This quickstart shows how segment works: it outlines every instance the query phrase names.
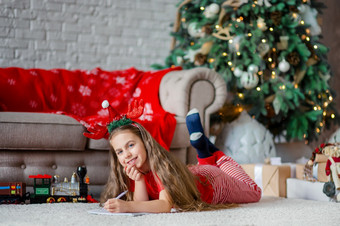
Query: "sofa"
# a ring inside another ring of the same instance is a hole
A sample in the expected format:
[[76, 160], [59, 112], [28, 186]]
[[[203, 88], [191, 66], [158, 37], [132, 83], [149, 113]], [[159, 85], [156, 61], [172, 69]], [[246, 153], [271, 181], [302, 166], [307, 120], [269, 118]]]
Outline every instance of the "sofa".
[[[66, 115], [48, 113], [28, 112], [18, 112], [0, 111], [0, 182], [26, 182], [28, 192], [34, 183], [28, 175], [44, 174], [57, 175], [61, 178], [65, 177], [69, 179], [78, 166], [86, 166], [88, 175], [90, 180], [89, 193], [98, 198], [103, 187], [107, 180], [109, 168], [108, 159], [109, 142], [105, 139], [95, 140], [89, 139], [82, 134], [87, 129], [75, 119]], [[161, 106], [166, 111], [174, 114], [176, 121], [175, 131], [170, 146], [170, 152], [179, 158], [183, 163], [188, 164], [196, 163], [196, 154], [190, 145], [189, 138], [185, 122], [185, 116], [190, 109], [197, 108], [201, 114], [201, 118], [206, 134], [209, 135], [210, 121], [210, 116], [224, 105], [227, 95], [226, 84], [222, 77], [214, 71], [206, 68], [195, 68], [191, 69], [170, 71], [163, 76], [159, 86], [158, 94]]]

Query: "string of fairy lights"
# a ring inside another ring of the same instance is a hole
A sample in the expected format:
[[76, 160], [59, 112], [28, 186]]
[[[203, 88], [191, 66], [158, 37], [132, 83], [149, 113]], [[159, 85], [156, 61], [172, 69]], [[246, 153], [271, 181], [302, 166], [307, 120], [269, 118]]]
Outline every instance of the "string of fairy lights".
[[[297, 78], [296, 74], [290, 78], [286, 79], [281, 75], [284, 74], [279, 68], [278, 56], [275, 60], [271, 55], [265, 55], [262, 59], [268, 67], [266, 68], [260, 68], [256, 71], [254, 70], [259, 79], [258, 84], [252, 88], [261, 93], [263, 90], [261, 86], [263, 84], [265, 72], [264, 70], [267, 69], [270, 71], [269, 78], [272, 85], [277, 87], [277, 92], [285, 93], [287, 89], [292, 87], [298, 90], [300, 89], [300, 83], [304, 76], [304, 73], [301, 78]], [[333, 100], [333, 97], [329, 89], [317, 95], [318, 102], [307, 99], [315, 93], [311, 90], [305, 91], [306, 101], [314, 111], [322, 111], [322, 120], [318, 122], [318, 124], [315, 129], [316, 133], [320, 134], [324, 127], [328, 118], [335, 119], [336, 116], [328, 107]], [[217, 57], [224, 57], [226, 64], [231, 72], [235, 72], [238, 65], [235, 61], [235, 55], [239, 58], [243, 55], [242, 51], [238, 49], [233, 53], [230, 51], [223, 49], [219, 55], [209, 56], [206, 61], [213, 67]], [[303, 43], [308, 43], [316, 51], [318, 51], [318, 43], [312, 43], [311, 32], [307, 26], [305, 29], [305, 33], [299, 36]], [[231, 22], [226, 26], [227, 28], [233, 26], [237, 29], [245, 26], [241, 26], [245, 19], [242, 15], [235, 18], [231, 17]], [[258, 20], [256, 24], [258, 29], [267, 29], [273, 34], [275, 31], [275, 26], [270, 26], [266, 28], [266, 23], [262, 20]], [[290, 14], [292, 18], [298, 22], [300, 26], [305, 27], [305, 21], [299, 17], [298, 13], [293, 11]], [[229, 30], [226, 30], [227, 41], [229, 45], [235, 44], [234, 41], [234, 36], [230, 36]], [[236, 110], [239, 114], [241, 112], [246, 108], [242, 104], [238, 103], [236, 105]], [[273, 41], [264, 36], [260, 40], [260, 44], [266, 44]], [[244, 36], [250, 39], [255, 35], [250, 30], [245, 32]], [[217, 32], [221, 31], [226, 28], [217, 23], [214, 27]], [[279, 51], [275, 45], [269, 48], [272, 53], [279, 54]], [[236, 96], [241, 100], [245, 98], [245, 94], [242, 92], [237, 92]], [[252, 6], [253, 8], [258, 7], [258, 1], [254, 0]], [[182, 17], [180, 22], [185, 23], [186, 22], [186, 18]], [[201, 6], [199, 10], [204, 11], [207, 7]], [[193, 46], [197, 43], [191, 40], [190, 45]], [[308, 138], [308, 134], [304, 134], [304, 139]], [[304, 0], [302, 2], [306, 4], [307, 0]], [[286, 63], [286, 67], [290, 67], [287, 62]], [[254, 25], [250, 23], [252, 28]], [[289, 80], [293, 78], [293, 82]], [[316, 59], [318, 57], [314, 54]]]

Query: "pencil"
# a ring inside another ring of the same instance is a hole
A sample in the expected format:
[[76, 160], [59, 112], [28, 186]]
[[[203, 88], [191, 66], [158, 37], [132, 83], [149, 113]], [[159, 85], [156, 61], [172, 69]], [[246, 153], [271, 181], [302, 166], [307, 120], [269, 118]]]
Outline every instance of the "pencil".
[[116, 199], [119, 199], [125, 195], [128, 191], [129, 190], [127, 190], [123, 192], [116, 197]]

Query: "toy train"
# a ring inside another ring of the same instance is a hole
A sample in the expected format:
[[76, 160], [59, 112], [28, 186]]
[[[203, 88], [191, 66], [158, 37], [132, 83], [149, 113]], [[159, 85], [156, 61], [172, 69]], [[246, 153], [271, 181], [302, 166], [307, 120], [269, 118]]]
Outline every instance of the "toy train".
[[25, 203], [27, 199], [31, 203], [43, 203], [66, 202], [98, 202], [88, 194], [88, 190], [89, 178], [85, 176], [87, 172], [86, 167], [77, 167], [77, 174], [79, 178], [79, 181], [76, 180], [77, 176], [74, 172], [69, 183], [66, 177], [63, 182], [59, 182], [58, 176], [54, 176], [52, 181], [52, 175], [40, 175], [42, 174], [35, 175], [31, 175], [28, 177], [34, 179], [33, 192], [31, 195], [28, 191], [26, 194], [26, 184], [21, 182], [12, 182], [0, 183], [0, 204], [12, 204]]
[[26, 188], [26, 184], [21, 182], [6, 182], [4, 183], [0, 182], [0, 204], [11, 204], [9, 203], [18, 204], [23, 202], [27, 199]]

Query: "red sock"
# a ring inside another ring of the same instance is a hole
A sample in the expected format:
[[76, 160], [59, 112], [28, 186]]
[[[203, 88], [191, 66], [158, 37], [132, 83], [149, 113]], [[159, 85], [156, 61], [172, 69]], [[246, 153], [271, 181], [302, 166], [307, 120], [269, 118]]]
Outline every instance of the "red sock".
[[216, 165], [216, 155], [214, 155], [209, 157], [203, 158], [199, 158], [197, 155], [198, 163], [201, 165]]

